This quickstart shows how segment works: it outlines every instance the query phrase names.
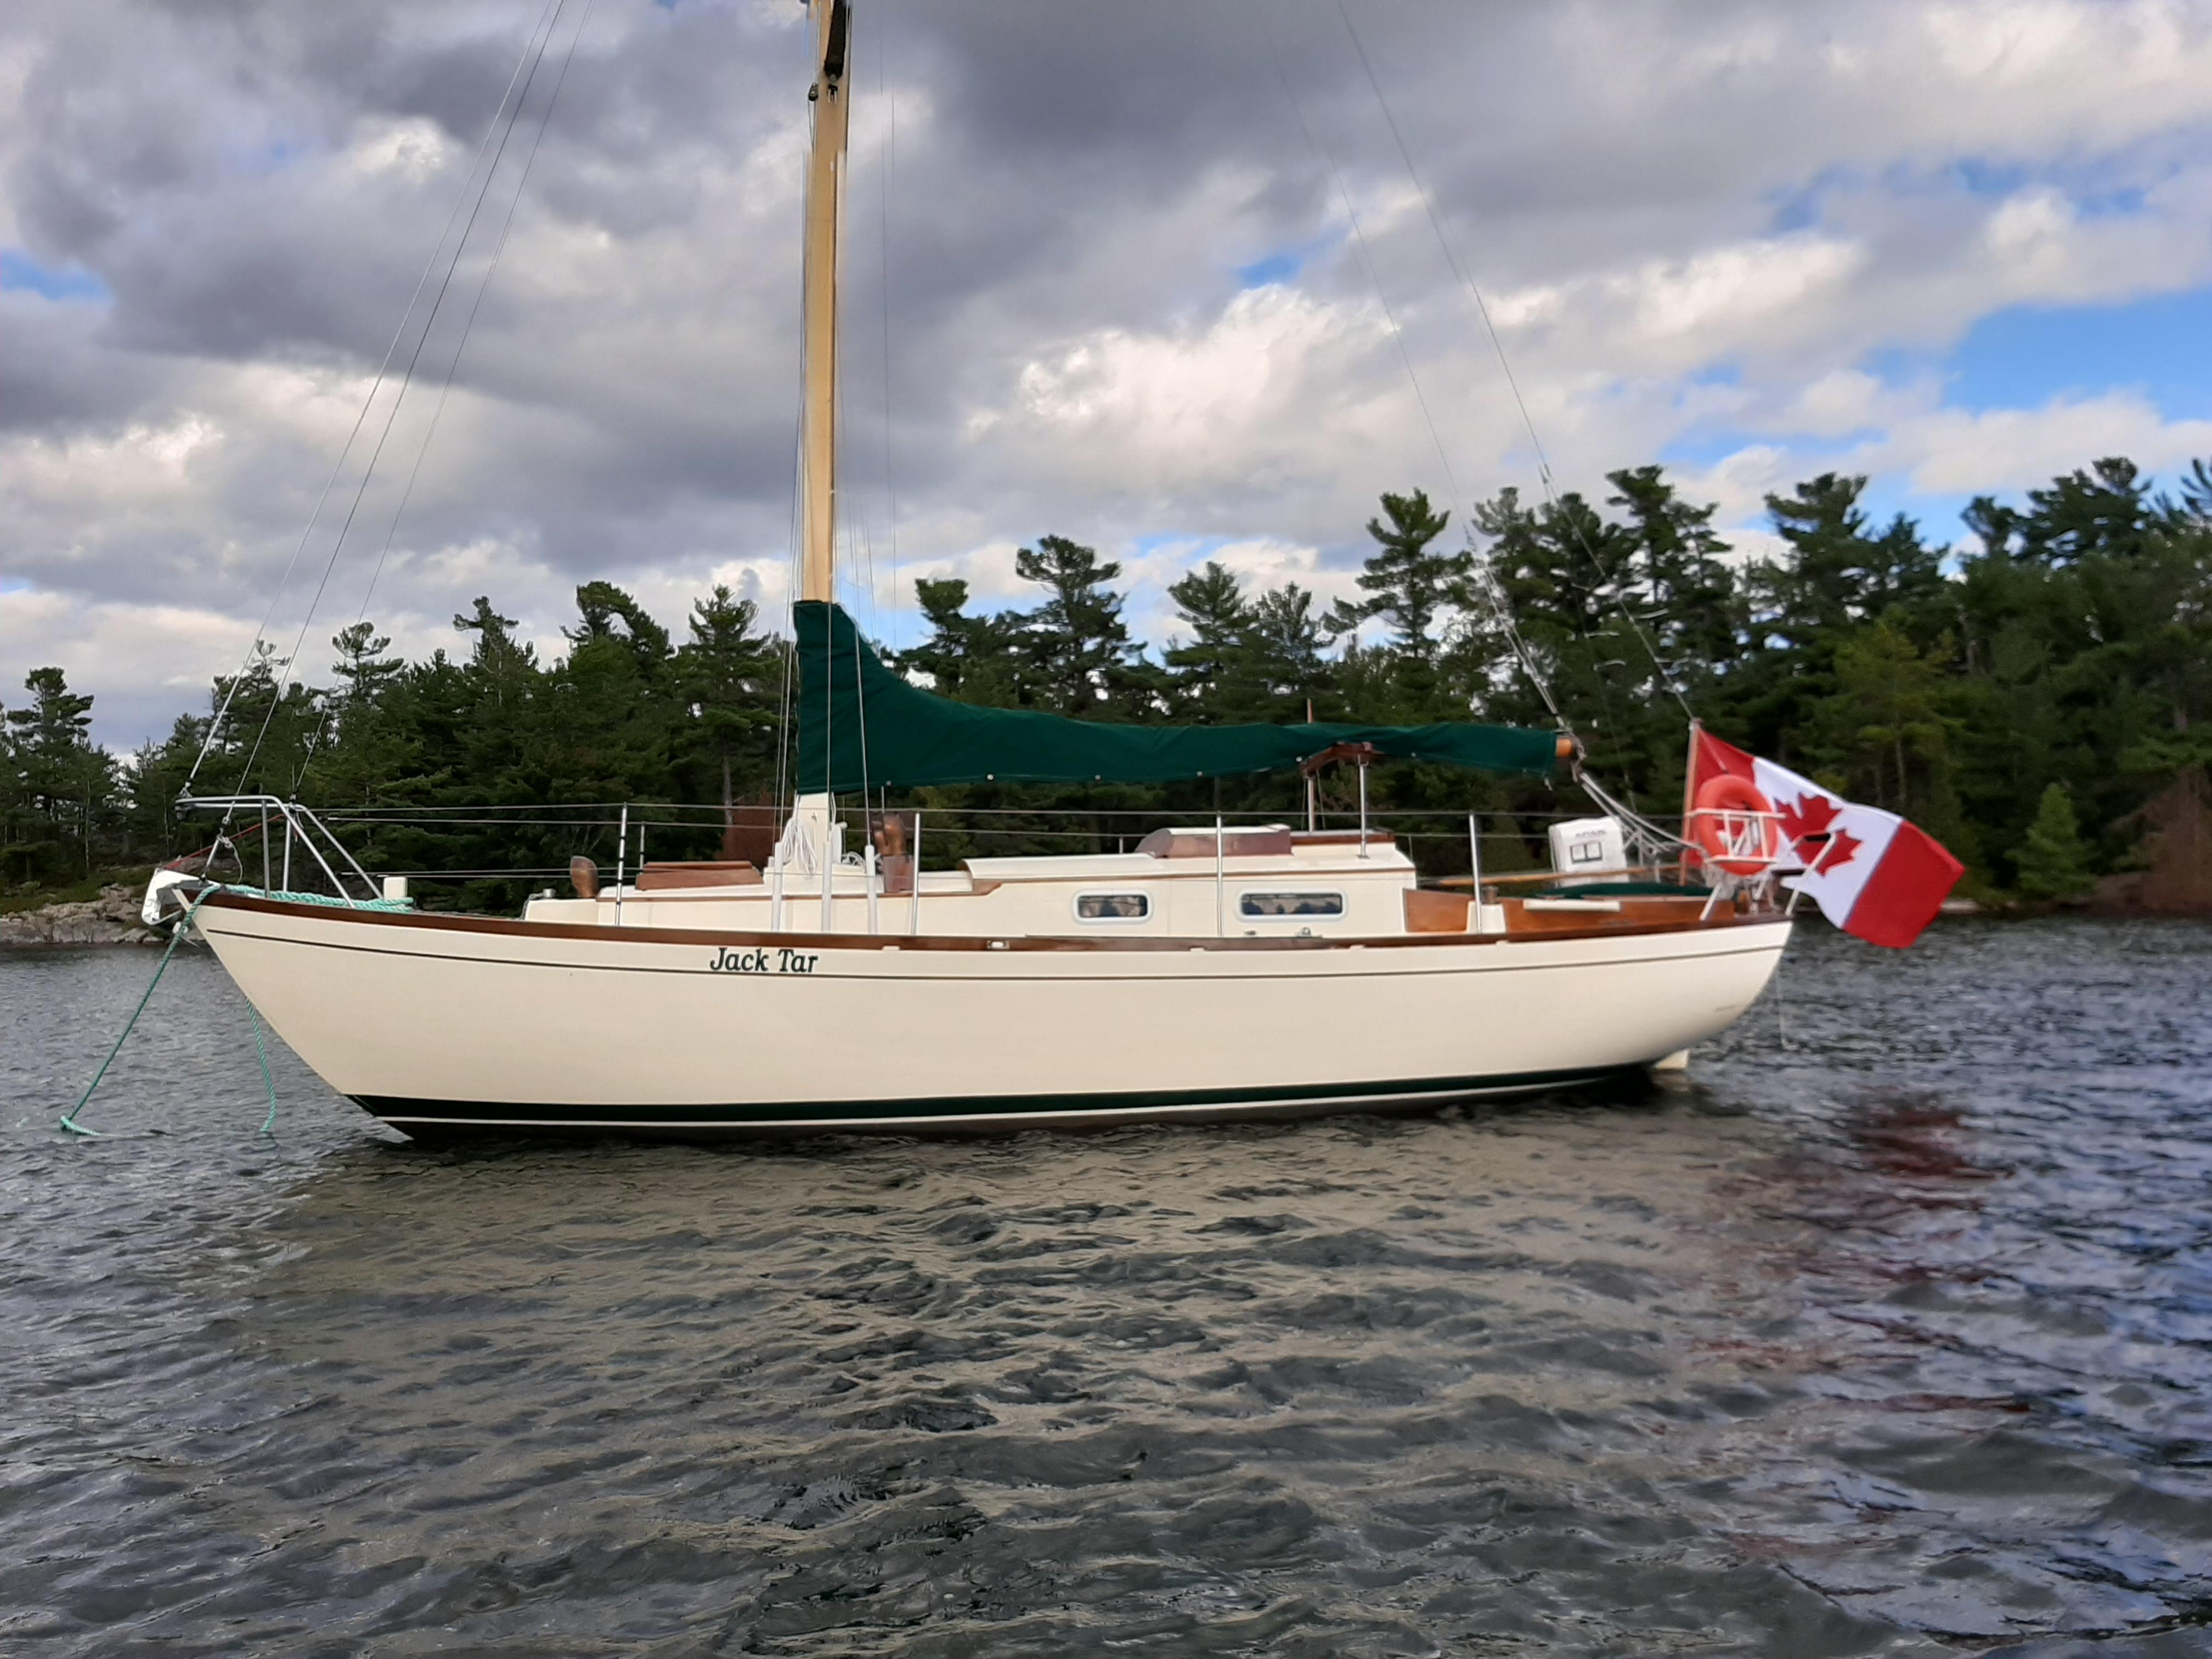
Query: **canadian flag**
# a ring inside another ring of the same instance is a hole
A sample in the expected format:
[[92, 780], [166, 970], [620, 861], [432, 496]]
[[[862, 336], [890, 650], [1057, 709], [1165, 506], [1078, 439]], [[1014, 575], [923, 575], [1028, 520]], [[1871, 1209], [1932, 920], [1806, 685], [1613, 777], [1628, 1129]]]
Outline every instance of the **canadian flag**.
[[1751, 784], [1772, 805], [1785, 843], [1778, 856], [1781, 869], [1802, 861], [1801, 872], [1784, 878], [1784, 884], [1809, 896], [1834, 926], [1876, 945], [1901, 949], [1916, 941], [1964, 872], [1964, 866], [1936, 840], [1893, 812], [1848, 801], [1788, 769], [1745, 752], [1694, 726], [1692, 774], [1687, 795], [1693, 806], [1713, 778], [1728, 775]]

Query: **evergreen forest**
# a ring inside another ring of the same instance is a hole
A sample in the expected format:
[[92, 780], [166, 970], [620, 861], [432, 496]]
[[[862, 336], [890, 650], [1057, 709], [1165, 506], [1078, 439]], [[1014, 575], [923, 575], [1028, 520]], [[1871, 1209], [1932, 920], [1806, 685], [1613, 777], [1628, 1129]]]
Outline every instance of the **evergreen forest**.
[[[2104, 459], [2007, 503], [1975, 499], [1954, 546], [1906, 516], [1870, 516], [1863, 477], [1825, 473], [1766, 499], [1777, 550], [1746, 557], [1656, 465], [1611, 473], [1604, 494], [1535, 502], [1506, 489], [1458, 523], [1419, 490], [1381, 498], [1355, 601], [1323, 605], [1295, 584], [1259, 592], [1210, 562], [1170, 589], [1178, 625], [1157, 655], [1130, 636], [1120, 567], [1076, 540], [1047, 534], [1018, 555], [1030, 608], [981, 610], [957, 579], [915, 585], [927, 637], [889, 660], [951, 698], [1127, 722], [1477, 720], [1557, 726], [1544, 684], [1607, 789], [1662, 818], [1679, 812], [1688, 710], [1723, 738], [1918, 822], [1969, 865], [1966, 891], [1985, 899], [2068, 900], [2149, 860], [2179, 801], [2202, 816], [2212, 741], [2212, 471], [2200, 460], [2169, 494], [2123, 459]], [[739, 807], [773, 803], [785, 786], [788, 656], [753, 604], [720, 586], [696, 601], [678, 637], [610, 582], [580, 586], [565, 651], [541, 654], [486, 596], [455, 619], [452, 647], [409, 663], [370, 623], [338, 631], [326, 664], [289, 666], [264, 654], [158, 742], [116, 756], [90, 741], [91, 700], [53, 666], [32, 671], [0, 726], [0, 883], [18, 897], [176, 856], [210, 840], [213, 821], [175, 808], [204, 743], [195, 793], [273, 792], [322, 811], [372, 868], [413, 872], [426, 905], [507, 906], [564, 872], [570, 854], [635, 857], [618, 806], [657, 858], [715, 856]], [[1304, 811], [1297, 775], [1149, 788], [925, 790], [911, 799], [943, 827], [924, 854], [933, 866], [968, 853], [1109, 848], [1168, 819]], [[1370, 776], [1371, 807], [1434, 874], [1467, 869], [1466, 812], [1482, 811], [1486, 869], [1538, 862], [1547, 821], [1591, 810], [1577, 787], [1389, 763]], [[1330, 776], [1322, 805], [1341, 823], [1350, 785]]]

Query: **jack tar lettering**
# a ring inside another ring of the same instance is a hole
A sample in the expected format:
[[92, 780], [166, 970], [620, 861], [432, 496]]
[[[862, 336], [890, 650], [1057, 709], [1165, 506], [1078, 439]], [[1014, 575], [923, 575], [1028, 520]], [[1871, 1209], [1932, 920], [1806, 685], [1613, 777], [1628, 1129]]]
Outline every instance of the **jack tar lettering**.
[[818, 953], [800, 952], [787, 947], [758, 947], [749, 950], [738, 950], [723, 947], [709, 963], [709, 972], [739, 974], [781, 973], [810, 974], [818, 959]]

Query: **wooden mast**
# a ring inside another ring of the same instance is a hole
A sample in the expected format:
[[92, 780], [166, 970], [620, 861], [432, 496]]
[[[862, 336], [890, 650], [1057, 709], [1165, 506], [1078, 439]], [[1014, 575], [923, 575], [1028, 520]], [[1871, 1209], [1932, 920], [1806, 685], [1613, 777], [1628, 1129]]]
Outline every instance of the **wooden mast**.
[[[800, 476], [799, 599], [835, 603], [836, 467], [838, 356], [837, 276], [848, 113], [846, 84], [850, 24], [849, 0], [808, 0], [813, 32], [815, 75], [808, 94], [812, 107], [812, 133], [806, 180], [803, 280], [803, 374]], [[822, 932], [832, 931], [834, 872], [841, 860], [842, 836], [831, 795], [799, 794], [772, 860], [778, 898], [772, 927], [781, 928], [781, 899], [787, 872], [820, 872]]]
[[838, 349], [837, 270], [848, 123], [845, 85], [850, 23], [849, 0], [808, 0], [814, 15], [816, 76], [808, 94], [813, 107], [813, 131], [805, 197], [803, 330], [804, 374], [801, 482], [800, 599], [832, 603], [835, 598], [836, 457]]

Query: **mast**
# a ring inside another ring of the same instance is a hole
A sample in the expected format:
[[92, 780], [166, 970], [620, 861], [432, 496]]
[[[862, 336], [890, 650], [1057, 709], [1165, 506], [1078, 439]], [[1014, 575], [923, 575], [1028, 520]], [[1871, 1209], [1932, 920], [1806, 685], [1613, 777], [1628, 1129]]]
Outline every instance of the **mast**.
[[837, 274], [849, 107], [844, 88], [850, 27], [850, 0], [807, 0], [814, 16], [816, 76], [808, 94], [813, 107], [813, 130], [805, 197], [803, 331], [804, 362], [800, 595], [804, 600], [833, 601], [836, 518], [836, 428], [838, 356]]
[[[802, 319], [803, 376], [800, 477], [799, 599], [830, 603], [835, 601], [836, 472], [838, 349], [837, 272], [849, 111], [845, 83], [850, 28], [850, 0], [806, 0], [812, 23], [815, 73], [808, 94], [812, 108], [812, 129], [805, 191]], [[842, 859], [842, 833], [831, 794], [798, 794], [772, 860], [779, 898], [774, 926], [781, 928], [781, 896], [787, 873], [819, 872], [821, 878], [821, 931], [834, 931], [834, 873]]]

